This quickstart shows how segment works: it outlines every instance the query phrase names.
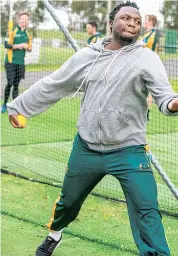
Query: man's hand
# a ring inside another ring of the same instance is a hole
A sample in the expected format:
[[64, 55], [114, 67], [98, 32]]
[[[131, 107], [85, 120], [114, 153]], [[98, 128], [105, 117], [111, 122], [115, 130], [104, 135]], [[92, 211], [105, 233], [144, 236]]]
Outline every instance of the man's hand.
[[23, 43], [21, 44], [23, 49], [27, 50], [28, 48], [28, 44], [27, 43]]
[[30, 47], [26, 49], [29, 53], [30, 52], [32, 51], [32, 47], [31, 49]]
[[25, 48], [25, 50], [28, 48], [28, 44], [24, 43], [20, 43], [22, 44], [17, 44], [13, 45], [13, 49], [16, 50], [17, 49], [24, 50]]
[[10, 115], [9, 118], [10, 123], [11, 123], [14, 128], [25, 128], [22, 124], [21, 125], [17, 118], [19, 116], [16, 114], [13, 115]]
[[178, 112], [178, 98], [173, 99], [170, 103], [169, 101], [168, 108], [171, 112]]

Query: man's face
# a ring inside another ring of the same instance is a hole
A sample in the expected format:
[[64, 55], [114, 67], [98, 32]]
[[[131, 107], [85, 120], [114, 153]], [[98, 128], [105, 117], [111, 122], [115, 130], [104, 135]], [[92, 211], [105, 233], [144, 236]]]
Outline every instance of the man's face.
[[90, 35], [94, 35], [96, 30], [95, 27], [94, 28], [91, 24], [87, 24], [86, 26], [86, 30], [89, 36]]
[[152, 21], [150, 21], [148, 16], [145, 16], [144, 27], [146, 29], [148, 29], [153, 26]]
[[29, 19], [28, 15], [24, 14], [25, 15], [21, 15], [19, 19], [19, 23], [20, 27], [24, 27], [27, 28], [29, 23]]
[[141, 17], [137, 9], [132, 7], [122, 7], [118, 12], [115, 17], [113, 24], [111, 24], [112, 26], [112, 32], [115, 39], [116, 40], [121, 40], [130, 43], [134, 43], [138, 38], [140, 34], [141, 26]]

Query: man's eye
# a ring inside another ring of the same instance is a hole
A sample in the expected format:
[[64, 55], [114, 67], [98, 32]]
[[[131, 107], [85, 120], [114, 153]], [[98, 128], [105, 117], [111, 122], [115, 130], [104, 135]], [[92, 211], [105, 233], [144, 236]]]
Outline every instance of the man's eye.
[[128, 17], [123, 17], [124, 20], [128, 20]]
[[140, 21], [136, 21], [136, 24], [139, 25], [142, 23]]

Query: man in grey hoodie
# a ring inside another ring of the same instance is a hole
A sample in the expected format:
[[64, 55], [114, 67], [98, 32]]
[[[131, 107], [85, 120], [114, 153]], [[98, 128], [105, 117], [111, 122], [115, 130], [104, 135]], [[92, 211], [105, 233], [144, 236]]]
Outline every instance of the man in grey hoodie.
[[120, 182], [126, 198], [130, 222], [134, 239], [139, 251], [139, 255], [159, 255], [166, 256], [170, 255], [158, 206], [156, 185], [145, 146], [146, 144], [147, 98], [149, 91], [163, 114], [173, 116], [178, 115], [178, 100], [170, 85], [163, 65], [157, 54], [149, 49], [142, 47], [141, 43], [137, 41], [140, 33], [141, 23], [141, 17], [136, 4], [129, 1], [114, 8], [110, 14], [110, 25], [112, 33], [111, 38], [105, 38], [77, 52], [58, 70], [34, 84], [32, 87], [9, 104], [8, 109], [10, 121], [15, 128], [22, 128], [17, 119], [17, 114], [21, 114], [28, 118], [38, 114], [50, 107], [64, 97], [74, 92], [74, 97], [83, 85], [85, 90], [78, 122], [78, 133], [75, 138], [72, 151], [69, 160], [60, 197], [55, 203], [53, 215], [48, 225], [50, 232], [42, 244], [37, 248], [36, 256], [50, 256], [61, 241], [63, 229], [76, 218], [85, 199], [91, 191], [106, 174], [113, 175]]

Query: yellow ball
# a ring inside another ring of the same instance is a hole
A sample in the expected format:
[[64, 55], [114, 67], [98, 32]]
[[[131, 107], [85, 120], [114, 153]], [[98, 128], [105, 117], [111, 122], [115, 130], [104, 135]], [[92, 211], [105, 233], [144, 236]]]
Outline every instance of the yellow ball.
[[27, 124], [27, 119], [22, 115], [18, 115], [17, 118], [17, 120], [23, 128], [25, 128]]

